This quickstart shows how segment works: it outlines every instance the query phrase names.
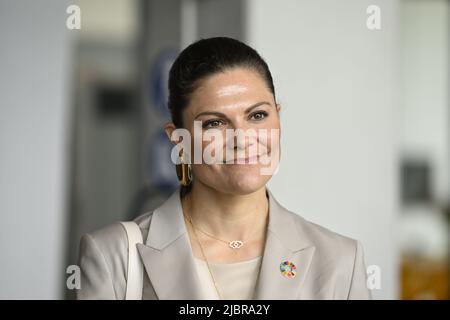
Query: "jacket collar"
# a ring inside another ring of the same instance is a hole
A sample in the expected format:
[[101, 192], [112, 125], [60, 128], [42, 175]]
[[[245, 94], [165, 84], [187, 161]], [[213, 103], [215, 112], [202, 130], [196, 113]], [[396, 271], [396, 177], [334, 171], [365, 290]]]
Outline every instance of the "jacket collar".
[[[138, 244], [138, 249], [150, 280], [159, 299], [209, 299], [202, 292], [190, 241], [183, 215], [180, 197], [180, 190], [178, 187], [167, 200], [153, 212], [146, 244]], [[300, 285], [307, 273], [314, 251], [314, 247], [303, 227], [304, 223], [302, 218], [296, 219], [293, 213], [284, 208], [275, 198], [270, 190], [266, 186], [266, 195], [269, 200], [269, 216], [268, 229], [260, 273], [255, 290], [255, 299], [294, 299], [298, 297]], [[292, 261], [297, 267], [296, 277], [290, 278], [283, 276], [280, 270], [280, 263], [286, 260]]]

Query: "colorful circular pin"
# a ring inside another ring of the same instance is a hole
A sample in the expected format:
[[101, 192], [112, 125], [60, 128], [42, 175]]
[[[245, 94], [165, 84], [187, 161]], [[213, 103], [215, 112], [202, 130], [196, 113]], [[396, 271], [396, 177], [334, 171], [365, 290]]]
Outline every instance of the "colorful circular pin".
[[280, 265], [280, 270], [283, 275], [289, 278], [291, 278], [295, 277], [296, 273], [297, 273], [295, 264], [290, 261], [286, 260], [287, 261], [283, 261]]

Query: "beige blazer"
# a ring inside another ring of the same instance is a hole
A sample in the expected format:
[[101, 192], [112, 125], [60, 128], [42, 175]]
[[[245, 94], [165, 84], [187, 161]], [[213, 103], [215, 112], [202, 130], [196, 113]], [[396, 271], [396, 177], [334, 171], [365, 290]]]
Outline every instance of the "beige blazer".
[[[266, 186], [266, 194], [269, 200], [269, 220], [267, 236], [261, 264], [261, 270], [256, 286], [255, 299], [372, 299], [366, 284], [366, 273], [362, 248], [360, 242], [338, 234], [308, 221], [280, 205]], [[145, 268], [143, 292], [143, 299], [209, 299], [202, 292], [194, 258], [182, 211], [178, 188], [160, 207], [135, 219], [143, 234], [144, 244], [136, 245]], [[126, 232], [119, 222], [95, 231], [84, 235], [80, 241], [79, 264], [81, 271], [81, 288], [77, 292], [77, 299], [125, 299], [128, 243]], [[280, 270], [280, 263], [288, 259], [295, 264], [297, 273], [294, 277], [285, 277]]]

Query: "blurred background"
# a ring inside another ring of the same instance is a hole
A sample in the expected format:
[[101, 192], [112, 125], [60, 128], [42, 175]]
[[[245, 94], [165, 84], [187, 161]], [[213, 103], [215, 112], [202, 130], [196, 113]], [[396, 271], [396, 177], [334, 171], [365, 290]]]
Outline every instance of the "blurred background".
[[[169, 118], [166, 105], [168, 70], [179, 51], [197, 39], [213, 36], [230, 36], [244, 41], [258, 50], [268, 63], [274, 78], [278, 101], [282, 106], [282, 155], [280, 169], [268, 185], [284, 206], [309, 220], [363, 242], [367, 266], [377, 265], [381, 273], [380, 286], [372, 291], [375, 299], [449, 299], [450, 157], [449, 45], [450, 41], [450, 2], [446, 0], [283, 0], [279, 1], [261, 0], [0, 0], [0, 299], [72, 299], [75, 291], [66, 289], [67, 266], [77, 263], [78, 246], [81, 235], [115, 221], [131, 219], [158, 206], [177, 186], [175, 169], [169, 159], [170, 147], [163, 133], [163, 125]], [[380, 8], [381, 29], [370, 30], [366, 24], [370, 4]], [[66, 24], [74, 11], [66, 11], [73, 4], [80, 9], [80, 29], [69, 29]]]

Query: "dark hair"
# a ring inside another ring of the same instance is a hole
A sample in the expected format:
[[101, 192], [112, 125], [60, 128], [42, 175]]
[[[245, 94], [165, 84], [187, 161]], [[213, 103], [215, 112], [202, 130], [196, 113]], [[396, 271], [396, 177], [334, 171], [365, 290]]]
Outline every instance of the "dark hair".
[[173, 123], [178, 127], [182, 127], [182, 112], [189, 103], [190, 96], [199, 85], [200, 80], [217, 73], [222, 72], [235, 67], [246, 67], [258, 72], [267, 84], [267, 86], [275, 97], [275, 91], [271, 74], [267, 64], [257, 52], [257, 51], [240, 41], [226, 37], [216, 37], [198, 40], [187, 47], [181, 52], [173, 64], [170, 70], [168, 83], [169, 91], [168, 107], [171, 113]]
[[[256, 71], [263, 79], [275, 98], [275, 90], [271, 73], [267, 64], [257, 51], [244, 43], [235, 39], [226, 37], [214, 37], [196, 41], [187, 47], [180, 53], [170, 69], [169, 75], [168, 86], [169, 92], [168, 105], [174, 125], [179, 128], [183, 127], [182, 117], [183, 111], [187, 106], [192, 93], [196, 90], [202, 80], [209, 76], [237, 67], [243, 67]], [[182, 196], [190, 191], [190, 187], [182, 187]]]

